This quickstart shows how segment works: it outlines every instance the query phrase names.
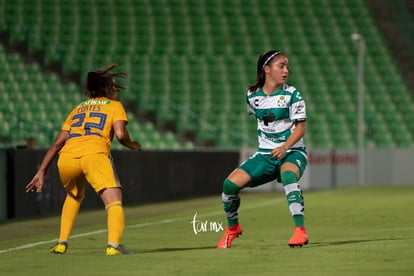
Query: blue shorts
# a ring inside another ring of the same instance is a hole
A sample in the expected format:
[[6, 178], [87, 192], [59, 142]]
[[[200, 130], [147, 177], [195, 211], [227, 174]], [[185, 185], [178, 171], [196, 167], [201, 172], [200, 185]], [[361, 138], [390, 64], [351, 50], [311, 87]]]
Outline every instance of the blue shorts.
[[281, 166], [285, 163], [289, 162], [297, 165], [301, 177], [307, 165], [307, 157], [306, 150], [301, 148], [302, 149], [290, 149], [281, 160], [279, 160], [271, 155], [266, 153], [256, 153], [249, 158], [241, 164], [240, 164], [238, 168], [243, 170], [250, 176], [251, 180], [250, 187], [254, 187], [276, 180], [281, 183], [280, 172]]

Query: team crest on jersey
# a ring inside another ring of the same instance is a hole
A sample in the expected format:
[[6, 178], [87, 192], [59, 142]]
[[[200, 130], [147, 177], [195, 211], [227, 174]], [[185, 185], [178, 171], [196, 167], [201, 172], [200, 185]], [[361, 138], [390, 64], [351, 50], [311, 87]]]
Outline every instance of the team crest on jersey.
[[285, 96], [281, 95], [283, 96], [278, 97], [277, 102], [277, 106], [281, 107], [285, 107], [286, 105], [285, 100]]

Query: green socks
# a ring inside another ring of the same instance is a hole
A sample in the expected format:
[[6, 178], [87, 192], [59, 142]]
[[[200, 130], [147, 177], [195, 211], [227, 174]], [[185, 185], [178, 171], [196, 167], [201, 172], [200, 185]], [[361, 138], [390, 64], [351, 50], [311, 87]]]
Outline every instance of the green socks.
[[240, 187], [239, 187], [228, 179], [226, 179], [223, 184], [223, 189], [222, 198], [225, 214], [227, 218], [228, 224], [230, 227], [235, 225], [238, 224], [238, 211], [240, 204], [240, 199], [239, 195]]
[[289, 209], [293, 217], [294, 223], [296, 227], [304, 227], [304, 201], [302, 193], [300, 187], [297, 182], [297, 178], [295, 173], [291, 171], [286, 171], [282, 173], [281, 178], [282, 184], [284, 188]]
[[[291, 171], [286, 171], [282, 173], [281, 178], [282, 184], [284, 188], [289, 209], [294, 221], [295, 227], [304, 227], [304, 201], [300, 187], [297, 182], [297, 178], [295, 173]], [[238, 212], [240, 205], [240, 199], [239, 194], [240, 188], [238, 186], [228, 179], [226, 179], [223, 184], [222, 200], [226, 217], [227, 217], [228, 225], [230, 227], [238, 224]]]

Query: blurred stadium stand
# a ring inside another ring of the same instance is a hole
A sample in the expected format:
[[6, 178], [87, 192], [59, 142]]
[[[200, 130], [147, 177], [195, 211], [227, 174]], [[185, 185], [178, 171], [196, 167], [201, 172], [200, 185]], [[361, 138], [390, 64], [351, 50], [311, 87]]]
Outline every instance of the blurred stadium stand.
[[[110, 63], [120, 63], [129, 76], [128, 89], [120, 95], [129, 111], [131, 133], [148, 149], [192, 149], [200, 147], [233, 148], [256, 147], [255, 119], [247, 115], [244, 98], [246, 87], [254, 81], [257, 55], [271, 49], [280, 49], [289, 56], [292, 72], [289, 81], [301, 91], [308, 105], [308, 130], [305, 143], [311, 148], [355, 148], [357, 144], [357, 103], [356, 48], [349, 37], [354, 32], [362, 34], [367, 42], [367, 54], [365, 60], [366, 146], [371, 148], [412, 147], [414, 143], [414, 99], [406, 71], [410, 69], [400, 65], [386, 34], [378, 21], [387, 1], [335, 0], [271, 0], [261, 1], [239, 0], [89, 0], [30, 0], [0, 0], [0, 58], [2, 62], [0, 93], [2, 97], [0, 109], [0, 143], [4, 145], [20, 143], [29, 135], [36, 135], [39, 146], [48, 146], [63, 120], [73, 105], [82, 99], [81, 85], [87, 72]], [[405, 1], [398, 0], [398, 4], [404, 9]], [[406, 16], [404, 23], [413, 25]], [[114, 148], [121, 148], [115, 141]]]

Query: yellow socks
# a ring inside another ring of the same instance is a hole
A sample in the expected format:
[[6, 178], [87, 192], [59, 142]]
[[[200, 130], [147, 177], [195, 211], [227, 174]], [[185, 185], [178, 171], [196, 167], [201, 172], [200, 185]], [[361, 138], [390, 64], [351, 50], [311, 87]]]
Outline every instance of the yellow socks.
[[105, 206], [107, 213], [108, 235], [108, 244], [113, 244], [117, 246], [120, 244], [120, 240], [124, 229], [125, 223], [125, 219], [123, 207], [121, 201], [115, 201]]
[[61, 216], [60, 235], [58, 240], [59, 242], [68, 240], [79, 212], [80, 207], [81, 203], [81, 200], [77, 200], [72, 197], [68, 195], [67, 196], [63, 205], [62, 210]]
[[[108, 236], [108, 244], [110, 243], [117, 246], [120, 244], [120, 240], [124, 229], [125, 223], [125, 219], [123, 207], [121, 201], [114, 201], [106, 206], [107, 214]], [[70, 235], [79, 212], [81, 200], [77, 200], [70, 196], [67, 196], [63, 205], [61, 217], [60, 234], [58, 241], [68, 241]]]

